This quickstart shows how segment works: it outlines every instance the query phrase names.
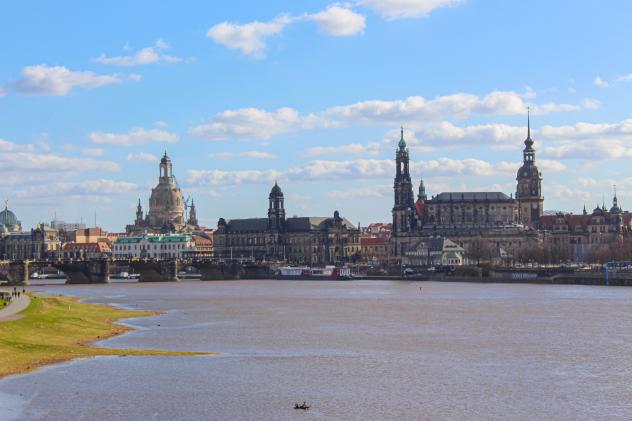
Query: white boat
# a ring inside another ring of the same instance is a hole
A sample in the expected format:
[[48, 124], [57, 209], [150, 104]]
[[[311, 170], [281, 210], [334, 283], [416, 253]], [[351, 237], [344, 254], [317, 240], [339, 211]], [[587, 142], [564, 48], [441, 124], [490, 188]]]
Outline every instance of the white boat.
[[277, 272], [276, 277], [279, 279], [307, 279], [338, 280], [351, 279], [351, 268], [345, 267], [327, 266], [323, 268], [302, 266], [296, 267], [287, 266], [279, 268]]

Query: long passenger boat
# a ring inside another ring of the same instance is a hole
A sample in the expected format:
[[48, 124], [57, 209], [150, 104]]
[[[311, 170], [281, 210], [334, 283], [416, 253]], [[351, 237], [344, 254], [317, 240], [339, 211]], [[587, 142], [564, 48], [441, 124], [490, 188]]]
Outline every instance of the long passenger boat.
[[278, 269], [276, 276], [277, 279], [309, 280], [346, 280], [351, 279], [351, 269], [347, 267], [326, 266], [325, 268], [310, 267], [304, 266], [286, 266]]

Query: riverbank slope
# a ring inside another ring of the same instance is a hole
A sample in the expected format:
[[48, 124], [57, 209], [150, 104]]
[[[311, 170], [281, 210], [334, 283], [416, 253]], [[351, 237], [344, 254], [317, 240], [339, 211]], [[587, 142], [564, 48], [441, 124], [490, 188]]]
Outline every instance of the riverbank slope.
[[115, 323], [121, 319], [152, 316], [158, 314], [153, 312], [124, 310], [115, 308], [107, 305], [79, 303], [76, 297], [32, 295], [30, 305], [21, 313], [22, 317], [16, 320], [0, 322], [0, 378], [8, 375], [26, 373], [44, 365], [66, 361], [73, 359], [99, 356], [172, 356], [212, 355], [212, 353], [179, 352], [171, 351], [132, 349], [114, 349], [97, 347], [91, 344], [133, 329]]

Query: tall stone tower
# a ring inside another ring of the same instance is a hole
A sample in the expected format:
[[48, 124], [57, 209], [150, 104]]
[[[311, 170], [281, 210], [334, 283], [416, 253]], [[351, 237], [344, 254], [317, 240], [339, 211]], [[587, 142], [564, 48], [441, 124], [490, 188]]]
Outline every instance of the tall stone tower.
[[268, 222], [268, 229], [278, 231], [282, 231], [285, 226], [284, 194], [275, 180], [275, 184], [271, 190], [269, 197]]
[[144, 219], [142, 207], [140, 198], [139, 197], [136, 213], [135, 225], [141, 227], [144, 223]]
[[191, 204], [189, 208], [189, 217], [187, 223], [187, 224], [197, 228], [198, 225], [198, 221], [196, 213], [196, 209], [195, 204], [193, 199], [192, 198], [191, 203]]
[[403, 127], [401, 130], [401, 136], [396, 153], [396, 173], [394, 181], [394, 206], [392, 210], [393, 220], [393, 235], [398, 236], [407, 234], [416, 230], [417, 226], [416, 212], [414, 196], [411, 179], [409, 171], [409, 155], [404, 138]]
[[165, 153], [160, 162], [160, 173], [158, 185], [153, 189], [150, 197], [148, 217], [149, 226], [152, 230], [173, 231], [179, 231], [185, 226], [184, 203], [183, 196], [173, 174], [172, 163], [165, 150]]
[[518, 171], [517, 176], [517, 185], [516, 198], [519, 203], [519, 214], [520, 220], [525, 226], [532, 227], [537, 224], [543, 213], [543, 204], [544, 198], [542, 195], [541, 187], [542, 175], [536, 165], [534, 143], [530, 135], [530, 116], [528, 113], [528, 130], [527, 137], [524, 142], [525, 146], [523, 153], [523, 164]]

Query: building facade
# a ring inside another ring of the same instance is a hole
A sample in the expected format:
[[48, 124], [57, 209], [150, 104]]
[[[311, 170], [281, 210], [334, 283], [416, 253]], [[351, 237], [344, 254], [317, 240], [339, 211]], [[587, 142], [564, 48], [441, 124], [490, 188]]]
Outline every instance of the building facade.
[[57, 258], [61, 250], [61, 243], [58, 231], [40, 223], [36, 228], [26, 232], [12, 232], [0, 238], [0, 255], [3, 259], [18, 260], [41, 260]]
[[526, 244], [541, 241], [537, 228], [542, 211], [544, 198], [541, 193], [542, 176], [536, 165], [534, 143], [530, 135], [530, 121], [528, 121], [527, 136], [524, 142], [523, 163], [517, 174], [517, 197], [500, 192], [443, 192], [428, 199], [424, 182], [420, 181], [417, 200], [413, 201], [413, 191], [409, 168], [409, 153], [402, 133], [396, 153], [396, 171], [394, 182], [393, 231], [391, 239], [394, 255], [401, 258], [409, 251], [414, 249], [420, 240], [433, 237], [448, 238], [469, 253], [484, 249], [494, 255], [502, 255], [511, 250], [522, 248]]
[[284, 194], [276, 182], [269, 194], [267, 218], [255, 218], [227, 220], [220, 218], [217, 229], [213, 236], [214, 257], [230, 259], [277, 260], [301, 264], [336, 264], [347, 260], [345, 249], [347, 244], [357, 242], [359, 231], [351, 222], [341, 217], [337, 210], [332, 217], [286, 217], [284, 203]]
[[155, 259], [159, 260], [168, 259], [176, 259], [190, 256], [195, 250], [195, 244], [191, 235], [179, 234], [148, 234], [137, 236], [119, 237], [112, 246], [112, 254], [114, 258], [124, 258]]
[[595, 254], [605, 247], [615, 244], [632, 233], [632, 214], [621, 209], [615, 192], [611, 208], [607, 209], [605, 205], [595, 207], [592, 213], [588, 213], [585, 208], [581, 214], [570, 214], [558, 213], [554, 215], [543, 215], [539, 221], [539, 229], [543, 232], [545, 241], [549, 251], [554, 253], [562, 258], [570, 259], [581, 262], [595, 260]]

